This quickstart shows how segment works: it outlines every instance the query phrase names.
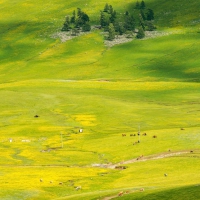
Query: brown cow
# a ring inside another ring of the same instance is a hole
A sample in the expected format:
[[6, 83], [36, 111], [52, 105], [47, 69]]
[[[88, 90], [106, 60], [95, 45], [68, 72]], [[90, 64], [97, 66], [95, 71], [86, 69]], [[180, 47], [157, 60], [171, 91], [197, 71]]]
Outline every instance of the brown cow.
[[120, 192], [119, 192], [118, 196], [121, 196], [125, 193], [122, 191]]

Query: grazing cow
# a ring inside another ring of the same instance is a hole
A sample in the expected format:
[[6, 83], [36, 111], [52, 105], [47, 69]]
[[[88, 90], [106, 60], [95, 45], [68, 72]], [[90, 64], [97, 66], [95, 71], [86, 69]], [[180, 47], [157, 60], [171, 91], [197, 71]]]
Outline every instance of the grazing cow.
[[183, 128], [179, 129], [182, 130], [186, 130]]
[[154, 134], [153, 138], [157, 138], [156, 134], [155, 136]]
[[125, 166], [115, 166], [115, 169], [119, 169], [122, 170], [128, 168]]
[[135, 136], [132, 134], [130, 134], [130, 136]]
[[190, 153], [193, 153], [193, 150], [191, 150]]
[[148, 134], [144, 133], [141, 135], [145, 136]]
[[144, 190], [144, 188], [141, 188], [140, 191], [143, 192]]
[[59, 185], [63, 185], [63, 182], [59, 182]]
[[126, 136], [126, 134], [122, 134], [122, 137]]
[[36, 115], [33, 117], [37, 118], [40, 116]]
[[122, 191], [120, 192], [119, 192], [118, 196], [121, 196], [125, 193]]

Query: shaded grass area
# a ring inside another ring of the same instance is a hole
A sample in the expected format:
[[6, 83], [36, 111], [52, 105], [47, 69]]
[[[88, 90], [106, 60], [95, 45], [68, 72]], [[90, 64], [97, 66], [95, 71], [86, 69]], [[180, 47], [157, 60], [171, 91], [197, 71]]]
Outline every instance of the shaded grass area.
[[[199, 97], [200, 93], [199, 80], [199, 30], [198, 1], [189, 2], [183, 1], [145, 1], [147, 5], [155, 11], [156, 23], [160, 36], [143, 40], [137, 40], [110, 48], [105, 47], [102, 34], [98, 31], [93, 32], [63, 43], [58, 39], [52, 38], [52, 35], [59, 31], [62, 25], [66, 14], [70, 14], [75, 8], [80, 7], [91, 16], [92, 23], [96, 24], [98, 20], [96, 14], [108, 2], [84, 1], [65, 1], [61, 0], [54, 2], [45, 0], [40, 4], [29, 0], [8, 2], [0, 0], [0, 34], [1, 38], [0, 65], [0, 129], [0, 148], [1, 152], [0, 163], [0, 199], [6, 199], [42, 200], [49, 199], [96, 199], [111, 194], [117, 194], [122, 190], [137, 190], [142, 187], [146, 188], [144, 193], [133, 193], [122, 198], [139, 199], [162, 199], [171, 193], [170, 198], [187, 196], [189, 189], [197, 200], [196, 187], [182, 188], [186, 185], [198, 184], [200, 178], [198, 174], [199, 164], [199, 131], [200, 123]], [[108, 163], [117, 163], [136, 158], [141, 155], [148, 156], [166, 153], [169, 149], [173, 152], [192, 149], [194, 153], [165, 159], [134, 163], [128, 165], [126, 171], [95, 168], [91, 164]], [[113, 7], [120, 12], [126, 9], [132, 9], [136, 2], [111, 0]], [[139, 125], [142, 133], [146, 132], [148, 136], [140, 136], [141, 144], [133, 145], [138, 137], [130, 137], [130, 134], [137, 134]], [[76, 190], [76, 186], [82, 186], [82, 190]], [[83, 128], [83, 133], [79, 133], [79, 128]], [[168, 177], [164, 177], [163, 173], [168, 173]], [[160, 192], [155, 194], [156, 189]], [[126, 137], [121, 136], [126, 133]], [[156, 140], [153, 135], [157, 136]]]
[[[167, 190], [155, 192], [154, 193], [150, 192], [144, 192], [144, 194], [140, 193], [140, 194], [129, 195], [121, 197], [120, 199], [126, 200], [130, 199], [147, 200], [162, 199], [162, 200], [166, 199], [170, 199], [175, 200], [182, 199], [184, 196], [184, 199], [191, 200], [199, 199], [200, 198], [199, 191], [199, 186], [198, 184], [196, 185], [189, 186], [185, 187], [182, 187], [174, 189]], [[117, 199], [119, 198], [115, 198], [113, 199]]]
[[[27, 1], [11, 3], [2, 2], [2, 17], [0, 22], [1, 30], [1, 43], [2, 49], [0, 55], [2, 63], [0, 67], [1, 77], [1, 82], [31, 79], [46, 78], [69, 79], [98, 79], [102, 78], [113, 79], [129, 79], [139, 81], [169, 80], [178, 81], [199, 81], [199, 60], [198, 56], [199, 48], [197, 29], [190, 29], [189, 27], [178, 29], [177, 25], [173, 25], [174, 29], [167, 29], [163, 32], [163, 36], [146, 40], [135, 40], [130, 43], [120, 45], [111, 49], [107, 49], [103, 43], [103, 37], [98, 31], [72, 40], [62, 44], [58, 39], [53, 39], [52, 35], [60, 30], [65, 15], [71, 13], [78, 5], [90, 13], [94, 16], [99, 12], [100, 8], [104, 7], [105, 2], [97, 3], [92, 1], [83, 3], [79, 1], [67, 2], [60, 1], [56, 3], [44, 1], [43, 4], [35, 6], [33, 2]], [[185, 17], [183, 23], [189, 23], [185, 18], [193, 19], [198, 6], [198, 2], [191, 3], [191, 8], [195, 12], [188, 12], [188, 3], [177, 1], [172, 3], [168, 2], [147, 1], [147, 7], [153, 7], [158, 19], [162, 18], [161, 24], [168, 26], [169, 19], [173, 19], [174, 12], [171, 11], [172, 15], [166, 17], [162, 12], [168, 12], [164, 9], [172, 9], [178, 10], [179, 6], [171, 6], [180, 4], [185, 8], [181, 8], [180, 15]], [[125, 9], [129, 2], [118, 2], [112, 1], [113, 7], [115, 3], [117, 8]], [[12, 14], [5, 9], [13, 9]], [[187, 17], [190, 13], [191, 18]]]

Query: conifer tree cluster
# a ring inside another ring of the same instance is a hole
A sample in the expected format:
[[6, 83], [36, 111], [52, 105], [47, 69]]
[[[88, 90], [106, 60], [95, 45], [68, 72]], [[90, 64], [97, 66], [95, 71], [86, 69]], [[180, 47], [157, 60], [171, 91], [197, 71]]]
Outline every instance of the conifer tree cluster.
[[[132, 11], [126, 11], [122, 14], [118, 14], [113, 8], [113, 6], [106, 3], [104, 7], [100, 12], [100, 17], [99, 21], [100, 23], [100, 27], [103, 28], [105, 32], [108, 32], [108, 36], [107, 39], [111, 40], [115, 39], [116, 34], [117, 35], [121, 35], [125, 34], [130, 37], [133, 37], [133, 34], [136, 33], [136, 38], [140, 39], [145, 37], [145, 31], [152, 31], [156, 28], [155, 27], [153, 23], [154, 17], [154, 13], [152, 9], [147, 8], [145, 3], [144, 0], [140, 1], [142, 2], [137, 1], [135, 7]], [[88, 15], [79, 8], [77, 8], [77, 11], [74, 10], [71, 17], [67, 16], [63, 25], [62, 30], [63, 31], [69, 31], [71, 30], [72, 35], [77, 35], [81, 29], [84, 32], [92, 30], [91, 29], [90, 20]]]
[[153, 23], [154, 17], [154, 13], [152, 9], [146, 8], [146, 5], [144, 1], [143, 0], [140, 2], [136, 1], [135, 9], [139, 11], [139, 24], [141, 28], [142, 26], [143, 31], [147, 30], [148, 31], [152, 31], [156, 28], [155, 27]]
[[77, 35], [82, 28], [83, 33], [84, 32], [92, 30], [91, 29], [90, 20], [88, 15], [79, 8], [77, 8], [77, 12], [74, 10], [71, 17], [67, 15], [65, 21], [61, 30], [64, 31], [72, 31], [72, 35]]
[[111, 40], [115, 39], [115, 35], [122, 35], [125, 33], [130, 36], [132, 36], [134, 32], [137, 32], [136, 38], [140, 39], [144, 37], [145, 37], [145, 30], [152, 31], [156, 28], [153, 24], [154, 17], [154, 13], [152, 9], [147, 9], [144, 1], [138, 2], [137, 0], [134, 11], [133, 12], [127, 11], [123, 15], [118, 15], [118, 13], [113, 9], [112, 5], [110, 5], [106, 4], [103, 10], [104, 11], [100, 11], [100, 26], [105, 29], [103, 30], [108, 32], [108, 39]]

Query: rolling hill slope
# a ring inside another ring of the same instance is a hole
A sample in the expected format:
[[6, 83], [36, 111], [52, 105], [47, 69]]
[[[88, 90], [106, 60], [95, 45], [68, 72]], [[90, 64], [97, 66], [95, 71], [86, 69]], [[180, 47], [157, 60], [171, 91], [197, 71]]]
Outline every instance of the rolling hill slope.
[[[112, 197], [118, 199], [118, 192], [123, 191], [129, 193], [119, 199], [162, 199], [170, 194], [173, 198], [182, 200], [185, 195], [189, 199], [194, 200], [198, 199], [200, 145], [200, 57], [200, 15], [199, 10], [200, 2], [183, 0], [167, 1], [145, 0], [146, 6], [154, 10], [157, 30], [142, 40], [133, 39], [129, 42], [109, 47], [105, 45], [102, 30], [94, 30], [87, 34], [62, 42], [59, 37], [54, 37], [59, 33], [67, 14], [71, 14], [74, 9], [80, 7], [89, 14], [93, 25], [98, 24], [100, 10], [104, 8], [105, 3], [110, 3], [120, 14], [125, 11], [136, 12], [134, 9], [136, 1], [124, 0], [126, 1], [97, 2], [92, 0], [82, 1], [78, 0], [68, 1], [61, 0], [36, 2], [28, 0], [0, 0], [0, 42], [1, 46], [0, 57], [0, 148], [1, 152], [0, 163], [0, 199], [24, 200], [99, 199], [104, 200]], [[125, 170], [114, 169], [103, 167], [119, 165], [125, 166]], [[169, 152], [177, 156], [164, 157]], [[125, 162], [133, 159], [135, 162]], [[139, 128], [141, 135], [138, 136]]]

